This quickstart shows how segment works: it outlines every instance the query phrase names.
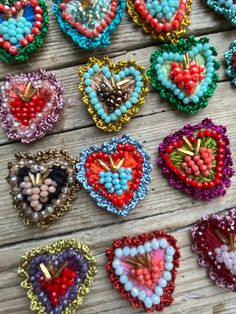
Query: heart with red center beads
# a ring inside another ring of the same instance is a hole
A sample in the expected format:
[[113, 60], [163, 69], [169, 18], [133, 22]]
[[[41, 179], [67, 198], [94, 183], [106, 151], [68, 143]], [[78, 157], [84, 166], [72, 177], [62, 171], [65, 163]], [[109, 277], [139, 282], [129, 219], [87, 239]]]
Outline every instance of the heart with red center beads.
[[150, 312], [155, 310], [162, 311], [165, 307], [170, 305], [174, 300], [172, 295], [174, 291], [175, 287], [176, 269], [179, 265], [180, 254], [179, 249], [176, 245], [176, 239], [162, 231], [157, 231], [150, 233], [142, 234], [136, 237], [125, 237], [114, 242], [112, 247], [107, 250], [106, 254], [108, 261], [106, 265], [106, 269], [108, 273], [109, 278], [115, 289], [119, 291], [123, 298], [128, 299], [135, 308], [143, 306], [146, 312]]
[[53, 0], [54, 4], [53, 8], [53, 12], [57, 19], [61, 30], [71, 37], [74, 42], [82, 48], [90, 50], [107, 47], [110, 43], [110, 37], [112, 33], [119, 25], [124, 14], [125, 4], [125, 0], [100, 0], [96, 1], [86, 0], [78, 1], [80, 0]]
[[133, 115], [137, 113], [140, 107], [144, 102], [144, 98], [148, 91], [149, 80], [145, 73], [145, 68], [131, 60], [125, 61], [120, 61], [115, 64], [108, 58], [106, 57], [100, 60], [95, 58], [90, 58], [88, 64], [80, 68], [80, 74], [81, 78], [80, 89], [83, 95], [83, 100], [97, 127], [105, 131], [119, 131], [123, 125], [129, 121]]
[[77, 179], [90, 194], [93, 199], [97, 202], [98, 206], [105, 208], [106, 210], [119, 216], [125, 216], [136, 206], [139, 201], [145, 197], [148, 191], [148, 186], [151, 179], [151, 174], [152, 167], [150, 161], [150, 157], [139, 142], [127, 135], [124, 135], [120, 138], [114, 138], [109, 142], [104, 143], [100, 146], [96, 145], [86, 149], [81, 152], [79, 161], [76, 165], [77, 171]]
[[96, 264], [95, 260], [87, 246], [72, 239], [73, 240], [61, 240], [57, 241], [51, 245], [33, 249], [33, 250], [22, 257], [21, 265], [18, 270], [19, 275], [23, 278], [22, 287], [28, 290], [28, 296], [31, 301], [31, 309], [39, 313], [52, 314], [56, 314], [69, 313], [74, 314], [77, 308], [82, 302], [84, 296], [88, 293], [96, 272]]
[[128, 0], [127, 3], [129, 13], [132, 19], [137, 26], [141, 26], [144, 32], [151, 35], [155, 40], [163, 41], [164, 42], [168, 41], [173, 43], [177, 43], [180, 38], [184, 35], [188, 26], [191, 22], [189, 17], [191, 10], [192, 0], [149, 0], [145, 1], [141, 0]]
[[206, 119], [195, 126], [187, 125], [177, 132], [166, 137], [159, 147], [159, 151], [158, 164], [162, 169], [163, 174], [167, 177], [170, 184], [199, 199], [210, 200], [218, 196], [223, 196], [226, 192], [225, 188], [230, 187], [230, 179], [234, 172], [232, 168], [232, 161], [229, 143], [226, 133], [226, 128], [221, 125], [215, 125], [210, 119]]
[[24, 143], [29, 143], [39, 138], [42, 138], [47, 132], [51, 130], [54, 124], [58, 121], [60, 112], [64, 106], [64, 102], [62, 97], [63, 89], [61, 85], [52, 73], [48, 73], [44, 70], [38, 70], [40, 71], [12, 76], [13, 75], [7, 75], [0, 89], [0, 120], [3, 127], [6, 131], [8, 138], [14, 140], [19, 140]]
[[10, 0], [3, 0], [0, 4], [0, 59], [6, 62], [21, 62], [27, 60], [30, 56], [33, 53], [43, 44], [43, 40], [46, 35], [48, 28], [48, 15], [46, 3], [42, 0], [22, 0], [18, 1]]
[[229, 1], [223, 0], [207, 0], [207, 4], [218, 13], [221, 14], [222, 14], [234, 25], [236, 25], [236, 1], [234, 0], [227, 0]]
[[170, 44], [165, 44], [158, 50], [153, 52], [151, 58], [151, 66], [147, 73], [151, 80], [152, 86], [159, 91], [161, 97], [168, 101], [178, 109], [187, 113], [196, 113], [199, 109], [207, 107], [208, 99], [212, 96], [217, 86], [218, 78], [216, 71], [219, 67], [219, 63], [215, 59], [215, 55], [217, 55], [215, 48], [210, 46], [207, 38], [202, 38], [199, 40], [195, 40], [194, 36], [191, 36], [187, 39], [181, 39], [176, 45]]
[[76, 183], [75, 172], [75, 166], [76, 160], [69, 156], [66, 151], [60, 151], [52, 150], [43, 152], [40, 151], [34, 154], [28, 153], [20, 153], [16, 154], [16, 161], [10, 162], [9, 165], [9, 176], [7, 180], [11, 186], [10, 193], [13, 197], [13, 202], [14, 206], [18, 211], [25, 224], [37, 224], [37, 226], [45, 228], [54, 220], [61, 218], [65, 212], [71, 208], [71, 202], [75, 199], [80, 188], [80, 184]]
[[233, 80], [231, 81], [234, 86], [236, 86], [236, 40], [234, 40], [231, 44], [228, 51], [224, 54], [227, 66], [227, 68], [226, 72], [228, 76]]
[[198, 261], [200, 265], [208, 269], [209, 276], [219, 287], [231, 289], [234, 292], [236, 292], [236, 220], [236, 208], [233, 208], [223, 216], [215, 214], [207, 216], [199, 220], [192, 229], [193, 247], [193, 251], [198, 254]]

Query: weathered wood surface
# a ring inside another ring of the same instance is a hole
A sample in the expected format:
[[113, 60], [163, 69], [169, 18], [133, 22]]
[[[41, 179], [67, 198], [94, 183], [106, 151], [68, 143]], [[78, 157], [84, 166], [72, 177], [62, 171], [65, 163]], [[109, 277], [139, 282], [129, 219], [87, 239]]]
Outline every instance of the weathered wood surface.
[[[164, 312], [168, 314], [231, 314], [236, 313], [235, 295], [229, 291], [217, 288], [208, 278], [205, 270], [197, 265], [196, 257], [191, 250], [190, 228], [201, 216], [212, 213], [224, 213], [227, 209], [236, 206], [235, 196], [236, 180], [233, 176], [232, 185], [224, 198], [214, 200], [210, 203], [197, 201], [169, 186], [155, 165], [157, 147], [165, 135], [180, 128], [187, 123], [196, 123], [206, 117], [210, 117], [217, 123], [221, 123], [227, 126], [232, 146], [233, 156], [236, 156], [235, 92], [225, 75], [225, 67], [223, 55], [231, 41], [235, 39], [235, 31], [229, 23], [208, 8], [205, 0], [197, 0], [193, 2], [192, 23], [187, 34], [194, 34], [198, 36], [206, 35], [219, 52], [218, 59], [221, 64], [219, 85], [207, 108], [192, 117], [175, 111], [152, 90], [146, 98], [146, 103], [132, 120], [119, 134], [128, 133], [140, 140], [151, 154], [153, 169], [149, 195], [125, 218], [115, 217], [98, 208], [85, 191], [81, 191], [70, 212], [66, 214], [62, 220], [55, 223], [47, 230], [43, 231], [33, 227], [24, 226], [12, 206], [8, 185], [4, 179], [7, 175], [7, 162], [11, 160], [16, 151], [33, 151], [50, 148], [65, 148], [74, 156], [78, 156], [82, 148], [111, 139], [112, 135], [103, 133], [96, 128], [88, 115], [78, 92], [78, 66], [86, 62], [88, 56], [110, 56], [115, 60], [133, 58], [148, 68], [150, 53], [157, 48], [156, 43], [134, 26], [126, 14], [118, 30], [114, 33], [111, 46], [104, 50], [99, 50], [93, 53], [83, 51], [71, 43], [69, 39], [60, 32], [54, 18], [50, 16], [50, 28], [45, 45], [39, 51], [27, 64], [27, 71], [43, 67], [54, 72], [65, 87], [65, 97], [75, 100], [75, 106], [66, 106], [63, 117], [50, 134], [42, 140], [30, 145], [8, 142], [4, 132], [0, 129], [0, 171], [1, 177], [0, 206], [0, 314], [23, 314], [32, 313], [28, 308], [29, 302], [23, 289], [19, 287], [20, 280], [17, 276], [17, 269], [21, 255], [33, 247], [48, 244], [59, 238], [75, 238], [88, 244], [97, 258], [98, 270], [92, 290], [79, 310], [80, 314], [107, 313], [143, 313], [141, 309], [132, 309], [127, 301], [120, 298], [107, 279], [104, 267], [106, 261], [104, 253], [114, 240], [124, 235], [136, 235], [140, 233], [160, 229], [164, 229], [176, 236], [181, 249], [182, 261], [178, 274], [175, 294], [175, 303]], [[25, 65], [0, 65], [0, 79], [9, 72], [16, 73], [26, 69]]]

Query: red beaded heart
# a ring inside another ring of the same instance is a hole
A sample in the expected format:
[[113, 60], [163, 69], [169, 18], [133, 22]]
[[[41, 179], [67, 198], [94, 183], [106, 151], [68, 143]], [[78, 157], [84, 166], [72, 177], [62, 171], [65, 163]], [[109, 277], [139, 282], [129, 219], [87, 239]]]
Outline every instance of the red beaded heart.
[[185, 91], [187, 95], [193, 95], [197, 87], [199, 82], [201, 82], [204, 78], [205, 77], [203, 73], [205, 68], [193, 62], [188, 66], [189, 67], [183, 68], [181, 64], [177, 62], [175, 62], [171, 64], [170, 71], [170, 79], [177, 85], [179, 89], [181, 89]]

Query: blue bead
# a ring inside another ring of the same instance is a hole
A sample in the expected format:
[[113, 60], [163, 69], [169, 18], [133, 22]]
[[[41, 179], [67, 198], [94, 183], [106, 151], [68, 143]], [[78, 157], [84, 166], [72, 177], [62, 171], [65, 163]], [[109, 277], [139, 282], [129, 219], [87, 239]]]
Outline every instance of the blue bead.
[[89, 93], [93, 91], [94, 90], [90, 87], [86, 87], [85, 90], [88, 94]]
[[140, 76], [136, 76], [136, 81], [142, 81], [142, 77], [139, 75]]
[[118, 190], [116, 191], [120, 190], [121, 186], [122, 185], [119, 184], [115, 185], [115, 190]]
[[113, 112], [110, 116], [112, 121], [114, 121], [118, 118], [117, 117]]
[[124, 256], [128, 256], [130, 253], [130, 248], [127, 246], [126, 245], [123, 249], [123, 254]]
[[159, 286], [160, 284], [160, 287], [164, 288], [165, 286], [166, 288], [167, 282], [164, 278], [160, 278], [158, 282]]
[[125, 113], [127, 110], [126, 106], [122, 105], [120, 108], [120, 111], [123, 113]]
[[91, 80], [90, 79], [86, 79], [84, 82], [86, 86], [87, 84], [87, 86], [91, 85]]
[[125, 105], [128, 109], [132, 108], [133, 105], [132, 104], [130, 101], [126, 101]]
[[137, 249], [134, 247], [130, 249], [130, 255], [133, 257], [137, 255]]
[[32, 30], [28, 27], [24, 27], [24, 32], [25, 34], [29, 34], [31, 31]]
[[97, 102], [94, 106], [95, 109], [98, 110], [103, 107], [101, 105], [101, 104]]
[[160, 247], [164, 249], [168, 246], [168, 243], [166, 239], [161, 239], [160, 242]]
[[102, 178], [98, 181], [102, 184], [106, 183], [105, 182], [105, 178]]
[[119, 258], [123, 256], [123, 250], [121, 248], [117, 248], [115, 251], [115, 256]]
[[121, 283], [124, 284], [128, 281], [128, 277], [125, 275], [121, 275], [119, 280], [120, 280]]
[[100, 115], [102, 115], [104, 113], [104, 109], [102, 108], [100, 109], [96, 112]]
[[113, 181], [112, 181], [114, 185], [121, 183], [120, 182], [120, 180], [118, 179], [113, 179]]
[[145, 298], [144, 303], [145, 307], [149, 309], [150, 308], [151, 308], [153, 304], [151, 299], [152, 298], [149, 297]]
[[120, 78], [124, 78], [125, 76], [125, 75], [124, 71], [120, 71], [119, 74]]
[[144, 247], [146, 251], [147, 252], [151, 252], [152, 249], [151, 244], [150, 242], [146, 242], [144, 245]]
[[105, 173], [105, 176], [108, 177], [112, 176], [112, 173], [109, 171]]
[[146, 297], [147, 296], [145, 291], [141, 290], [143, 291], [140, 291], [138, 295], [138, 299], [141, 301], [143, 301]]
[[89, 79], [91, 77], [89, 73], [87, 72], [85, 72], [83, 76], [84, 76], [85, 79]]
[[106, 122], [107, 124], [111, 122], [111, 119], [108, 115], [105, 120], [105, 124]]
[[131, 290], [131, 294], [133, 297], [137, 297], [139, 293], [139, 290], [135, 287], [134, 286]]
[[[92, 100], [91, 98], [91, 104], [95, 105], [96, 104], [98, 103], [98, 99], [97, 98], [93, 98]], [[101, 104], [100, 107], [101, 109]]]
[[171, 270], [173, 269], [173, 264], [174, 263], [169, 262], [165, 263], [165, 269], [170, 271]]
[[124, 70], [124, 73], [127, 75], [131, 74], [130, 73], [130, 69], [126, 67]]
[[104, 113], [101, 115], [101, 119], [104, 120], [107, 118], [107, 115], [108, 114]]
[[165, 271], [163, 275], [164, 279], [167, 281], [171, 280], [172, 276], [170, 272], [169, 271]]
[[105, 172], [100, 172], [99, 175], [100, 177], [104, 177], [105, 176]]
[[151, 296], [151, 299], [153, 303], [154, 305], [155, 303], [155, 305], [160, 303], [160, 297], [158, 295], [154, 294]]
[[123, 113], [118, 109], [116, 109], [115, 112], [116, 115], [119, 116]]
[[115, 273], [118, 277], [119, 276], [123, 274], [123, 270], [122, 267], [119, 267], [115, 269]]
[[106, 183], [105, 186], [108, 190], [109, 189], [112, 187], [112, 184], [110, 183]]
[[140, 245], [140, 247], [139, 245], [137, 249], [140, 254], [144, 254], [145, 252], [144, 246], [142, 245]]
[[98, 64], [94, 64], [93, 67], [94, 72], [99, 72], [100, 68], [99, 68]]
[[120, 266], [121, 264], [119, 259], [114, 259], [112, 263], [112, 267], [115, 268], [121, 267]]
[[94, 70], [91, 68], [89, 68], [88, 70], [88, 74], [89, 72], [92, 76], [94, 74]]
[[162, 296], [163, 294], [163, 290], [160, 286], [156, 286], [155, 288], [155, 292], [157, 295], [158, 296]]
[[123, 190], [121, 189], [119, 190], [118, 191], [117, 189], [116, 194], [120, 196], [123, 194]]
[[151, 242], [152, 247], [155, 251], [156, 250], [159, 248], [159, 241], [157, 239], [153, 239]]
[[136, 86], [138, 87], [142, 87], [143, 85], [144, 84], [140, 81], [138, 82], [136, 82]]
[[120, 81], [121, 79], [119, 75], [118, 74], [116, 75], [115, 76], [116, 81]]
[[124, 288], [126, 291], [130, 291], [132, 289], [133, 285], [131, 281], [127, 281], [124, 286]]

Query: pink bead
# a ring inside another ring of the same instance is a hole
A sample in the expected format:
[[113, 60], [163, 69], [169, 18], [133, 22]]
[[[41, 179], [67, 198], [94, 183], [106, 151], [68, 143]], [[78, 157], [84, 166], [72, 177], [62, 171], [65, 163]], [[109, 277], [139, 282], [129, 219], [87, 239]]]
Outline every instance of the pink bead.
[[190, 174], [192, 174], [192, 172], [191, 168], [187, 168], [189, 167], [185, 168], [185, 173]]
[[57, 189], [53, 186], [50, 186], [48, 190], [49, 192], [54, 193], [56, 190]]
[[203, 172], [207, 170], [207, 166], [205, 165], [201, 165], [200, 168], [201, 171]]
[[189, 156], [185, 156], [184, 159], [187, 163], [188, 162], [192, 160], [193, 159]]
[[43, 185], [42, 184], [40, 188], [41, 190], [42, 191], [47, 191], [48, 189], [48, 185], [44, 184]]
[[200, 156], [196, 155], [193, 157], [194, 162], [195, 161], [196, 161], [200, 160]]
[[35, 194], [39, 194], [40, 193], [40, 189], [38, 187], [34, 187], [33, 189], [32, 187], [32, 193]]
[[205, 161], [206, 166], [207, 165], [211, 164], [211, 159], [210, 158], [206, 158]]
[[40, 194], [41, 197], [47, 197], [48, 195], [48, 191], [42, 191]]
[[40, 200], [42, 203], [46, 203], [48, 200], [48, 198], [47, 197], [44, 197], [40, 198]]
[[25, 185], [26, 190], [27, 188], [31, 188], [32, 186], [33, 185], [29, 182], [26, 182]]
[[200, 153], [205, 153], [206, 149], [205, 147], [202, 147], [199, 149]]
[[36, 211], [40, 211], [42, 208], [42, 204], [39, 203], [34, 209]]
[[215, 160], [215, 158], [212, 154], [210, 157], [211, 161]]
[[203, 153], [201, 157], [203, 158], [201, 159], [205, 159], [209, 157], [209, 154], [207, 153]]
[[203, 160], [198, 160], [197, 163], [198, 166], [200, 166], [204, 164]]
[[183, 162], [182, 165], [181, 165], [184, 170], [187, 166], [188, 166], [186, 162]]
[[25, 176], [24, 179], [25, 182], [29, 182], [30, 181], [29, 177]]
[[21, 182], [20, 186], [21, 188], [25, 188], [25, 182], [23, 182], [25, 181]]
[[208, 164], [210, 165], [207, 165], [207, 167], [209, 170], [213, 168], [212, 164]]
[[199, 167], [196, 165], [192, 166], [193, 173], [194, 172], [199, 171]]
[[25, 192], [26, 195], [31, 195], [32, 193], [32, 189], [28, 188], [30, 189], [26, 189]]
[[47, 178], [44, 182], [44, 184], [49, 185], [51, 185], [53, 181], [51, 180], [53, 179]]
[[32, 200], [39, 200], [40, 197], [39, 194], [32, 194], [31, 197]]
[[200, 171], [195, 171], [194, 175], [197, 176], [201, 175], [200, 174]]
[[188, 162], [188, 166], [192, 167], [193, 166], [195, 165], [195, 162], [192, 160]]
[[39, 203], [39, 201], [35, 200], [33, 201], [31, 201], [30, 204], [31, 207], [36, 207]]
[[210, 147], [209, 149], [208, 147], [207, 152], [211, 154], [212, 153], [212, 149]]
[[206, 177], [209, 175], [209, 171], [207, 170], [203, 172], [203, 176], [207, 176]]

